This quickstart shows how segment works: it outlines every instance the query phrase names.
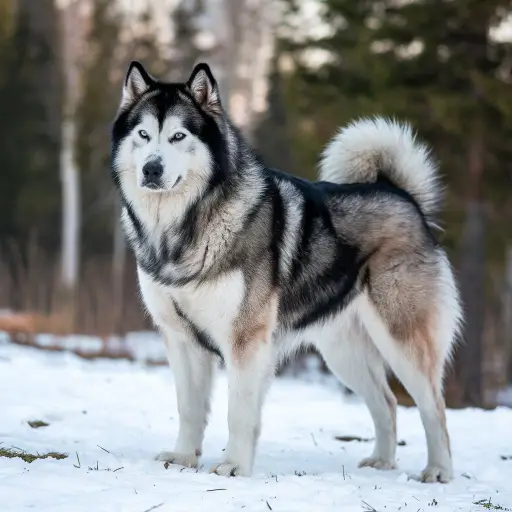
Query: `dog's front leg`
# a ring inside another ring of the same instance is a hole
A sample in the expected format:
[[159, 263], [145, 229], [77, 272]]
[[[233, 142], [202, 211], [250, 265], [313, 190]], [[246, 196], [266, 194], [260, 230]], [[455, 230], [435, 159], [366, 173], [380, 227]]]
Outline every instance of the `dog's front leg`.
[[256, 446], [260, 433], [262, 408], [265, 395], [275, 371], [275, 351], [272, 341], [272, 333], [274, 329], [276, 312], [275, 304], [271, 304], [272, 310], [262, 318], [260, 314], [257, 319], [245, 319], [245, 324], [241, 331], [236, 329], [230, 358], [226, 358], [229, 391], [228, 414], [229, 437], [225, 452], [224, 461], [212, 468], [212, 472], [224, 476], [250, 476], [252, 471]]
[[204, 434], [210, 408], [211, 385], [216, 361], [215, 355], [205, 350], [197, 341], [197, 334], [177, 308], [177, 304], [169, 297], [168, 291], [139, 268], [138, 273], [141, 292], [145, 303], [155, 323], [163, 335], [168, 360], [174, 375], [180, 424], [178, 438], [173, 452], [161, 452], [156, 459], [176, 464], [193, 467], [198, 465], [198, 458], [201, 453]]
[[175, 447], [173, 452], [161, 452], [156, 459], [190, 467], [198, 467], [198, 458], [201, 454], [204, 434], [210, 409], [210, 398], [215, 359], [213, 355], [195, 344], [193, 340], [185, 338], [178, 333], [174, 336], [170, 333], [166, 333], [165, 338], [168, 359], [174, 375], [179, 415], [179, 432]]

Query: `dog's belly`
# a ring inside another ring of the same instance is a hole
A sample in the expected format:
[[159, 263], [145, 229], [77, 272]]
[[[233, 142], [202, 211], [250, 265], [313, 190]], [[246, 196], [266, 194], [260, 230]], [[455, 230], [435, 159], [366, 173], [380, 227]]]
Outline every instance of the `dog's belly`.
[[279, 359], [282, 360], [294, 355], [298, 351], [305, 346], [314, 346], [318, 348], [325, 342], [333, 341], [341, 343], [347, 341], [345, 338], [350, 337], [350, 330], [357, 318], [357, 308], [354, 302], [339, 312], [338, 313], [320, 321], [313, 323], [302, 329], [290, 329], [278, 328], [274, 335], [274, 343], [276, 347]]
[[[195, 328], [208, 336], [216, 349], [225, 356], [230, 353], [233, 333], [233, 326], [241, 308], [246, 291], [243, 275], [239, 270], [223, 275], [217, 279], [203, 284], [190, 284], [180, 287], [167, 286], [155, 281], [143, 271], [139, 269], [139, 279], [142, 296], [147, 307], [156, 324], [161, 328], [172, 332], [176, 319], [176, 315], [169, 314], [177, 308]], [[286, 329], [279, 325], [273, 336], [273, 341], [278, 357], [282, 359], [292, 355], [304, 345], [317, 345], [318, 342], [327, 338], [342, 336], [344, 325], [351, 316], [351, 306], [329, 318], [300, 329]]]

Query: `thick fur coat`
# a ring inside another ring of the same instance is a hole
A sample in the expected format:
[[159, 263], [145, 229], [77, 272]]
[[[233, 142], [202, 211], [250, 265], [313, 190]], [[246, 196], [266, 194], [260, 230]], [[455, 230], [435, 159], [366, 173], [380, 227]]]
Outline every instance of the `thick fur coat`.
[[442, 390], [443, 374], [462, 317], [457, 290], [447, 257], [432, 232], [441, 194], [436, 171], [426, 148], [415, 139], [410, 127], [380, 118], [360, 120], [340, 130], [326, 147], [320, 162], [320, 182], [312, 183], [266, 167], [232, 126], [221, 104], [216, 82], [207, 64], [197, 65], [187, 83], [163, 83], [151, 77], [139, 63], [132, 63], [125, 81], [121, 103], [113, 130], [112, 174], [123, 201], [122, 223], [136, 258], [143, 302], [165, 339], [169, 360], [175, 376], [181, 429], [174, 450], [160, 454], [159, 459], [188, 466], [197, 466], [208, 416], [212, 378], [217, 357], [224, 359], [229, 381], [229, 440], [222, 461], [212, 469], [219, 475], [250, 475], [260, 430], [263, 401], [279, 360], [305, 344], [315, 345], [334, 374], [366, 401], [376, 428], [375, 451], [360, 464], [387, 470], [395, 467], [396, 431], [396, 400], [386, 381], [389, 368], [398, 376], [418, 405], [427, 436], [428, 463], [421, 475], [423, 482], [448, 481], [453, 474]]

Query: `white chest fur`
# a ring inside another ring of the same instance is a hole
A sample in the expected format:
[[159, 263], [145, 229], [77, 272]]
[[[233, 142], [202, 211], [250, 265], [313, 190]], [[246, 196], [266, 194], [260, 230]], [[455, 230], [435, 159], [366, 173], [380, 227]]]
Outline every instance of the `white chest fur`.
[[245, 293], [245, 286], [242, 272], [236, 271], [224, 275], [213, 281], [199, 285], [192, 283], [179, 287], [165, 286], [155, 281], [139, 268], [138, 273], [141, 292], [145, 304], [154, 321], [161, 329], [172, 330], [172, 323], [175, 322], [174, 307], [173, 302], [177, 303], [180, 309], [195, 326], [208, 334], [223, 354], [231, 344], [233, 324], [239, 312]]

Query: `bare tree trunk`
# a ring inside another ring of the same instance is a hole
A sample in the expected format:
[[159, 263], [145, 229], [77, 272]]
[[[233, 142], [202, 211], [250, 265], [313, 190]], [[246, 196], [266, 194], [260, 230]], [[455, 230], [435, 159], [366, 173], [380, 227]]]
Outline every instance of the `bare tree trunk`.
[[61, 140], [62, 94], [62, 87], [61, 50], [59, 24], [59, 14], [54, 0], [19, 0], [18, 8], [20, 16], [24, 16], [32, 31], [37, 36], [43, 46], [42, 51], [55, 57], [43, 59], [37, 64], [37, 77], [40, 83], [46, 85], [35, 89], [41, 97], [45, 109], [46, 129], [56, 143]]
[[209, 51], [212, 67], [218, 82], [222, 101], [235, 123], [247, 137], [251, 137], [255, 111], [261, 112], [264, 106], [266, 75], [272, 52], [273, 28], [277, 18], [278, 10], [274, 2], [267, 0], [209, 0], [200, 3], [204, 10], [204, 19], [215, 40]]
[[113, 307], [115, 316], [114, 323], [115, 332], [121, 335], [125, 335], [125, 330], [123, 325], [124, 295], [124, 281], [126, 261], [126, 248], [120, 220], [121, 212], [121, 204], [119, 200], [116, 203], [115, 214], [112, 268], [114, 299]]
[[505, 279], [503, 297], [503, 328], [504, 344], [507, 357], [507, 378], [509, 382], [512, 380], [512, 245], [507, 246], [505, 269]]
[[68, 117], [63, 123], [61, 166], [62, 200], [62, 226], [61, 275], [61, 282], [64, 288], [73, 294], [78, 280], [79, 258], [79, 237], [80, 215], [80, 192], [79, 177], [75, 159], [75, 122]]
[[224, 71], [224, 78], [221, 90], [221, 94], [225, 94], [226, 105], [228, 105], [232, 94], [237, 85], [239, 61], [243, 43], [242, 38], [244, 12], [247, 7], [247, 0], [239, 0], [235, 1], [229, 0], [224, 0], [225, 17], [226, 21], [225, 28], [224, 61], [223, 69]]
[[456, 373], [457, 385], [460, 394], [459, 399], [463, 405], [483, 405], [484, 400], [483, 377], [483, 339], [485, 320], [485, 207], [482, 195], [484, 164], [484, 147], [481, 134], [477, 131], [470, 140], [470, 146], [468, 150], [468, 197], [466, 205], [466, 219], [463, 231], [460, 249], [460, 277], [461, 293], [465, 311], [464, 345], [456, 353]]
[[[224, 0], [225, 17], [228, 28], [225, 32], [223, 41], [224, 63], [224, 78], [221, 84], [221, 94], [225, 94], [226, 103], [235, 122], [242, 130], [247, 137], [251, 138], [255, 111], [262, 108], [264, 101], [268, 68], [272, 54], [273, 38], [272, 33], [275, 22], [276, 6], [267, 0], [240, 0], [235, 2], [228, 0]], [[261, 100], [258, 103], [258, 94]]]
[[61, 238], [60, 307], [61, 313], [68, 323], [67, 327], [72, 329], [76, 322], [76, 306], [79, 271], [80, 241], [80, 224], [81, 200], [79, 174], [76, 161], [76, 107], [79, 91], [79, 58], [83, 40], [82, 19], [80, 15], [80, 4], [78, 0], [74, 0], [67, 5], [62, 12], [62, 31], [65, 97], [64, 118], [62, 125], [62, 148], [60, 166], [60, 174], [62, 189], [62, 231]]

